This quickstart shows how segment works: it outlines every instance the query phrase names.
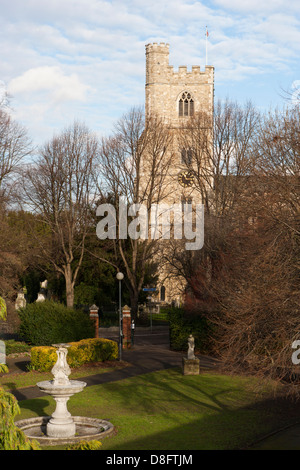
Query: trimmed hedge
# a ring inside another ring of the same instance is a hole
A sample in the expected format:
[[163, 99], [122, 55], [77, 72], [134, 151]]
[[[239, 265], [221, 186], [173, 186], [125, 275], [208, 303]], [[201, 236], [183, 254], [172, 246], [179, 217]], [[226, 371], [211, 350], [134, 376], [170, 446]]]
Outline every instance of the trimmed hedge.
[[[68, 344], [72, 345], [68, 348], [67, 361], [71, 368], [75, 368], [89, 362], [101, 362], [111, 360], [116, 360], [118, 357], [118, 344], [114, 341], [102, 338], [91, 338], [89, 339], [84, 339], [78, 342], [72, 342]], [[48, 346], [37, 346], [31, 348], [31, 358], [30, 369], [43, 372], [51, 370], [57, 360], [56, 348]]]
[[66, 343], [92, 337], [94, 334], [94, 325], [87, 314], [81, 310], [73, 309], [69, 308], [62, 304], [50, 301], [29, 304], [24, 308], [20, 309], [18, 313], [21, 321], [19, 333], [21, 337], [34, 346], [42, 345], [47, 346], [58, 343]]

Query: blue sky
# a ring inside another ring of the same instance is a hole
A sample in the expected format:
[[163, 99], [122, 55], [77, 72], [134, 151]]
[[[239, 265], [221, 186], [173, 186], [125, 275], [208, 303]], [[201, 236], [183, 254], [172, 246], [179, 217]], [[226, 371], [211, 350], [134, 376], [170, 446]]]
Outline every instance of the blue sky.
[[293, 92], [293, 87], [300, 85], [300, 11], [299, 0], [219, 0], [206, 1], [184, 0], [79, 0], [0, 0], [0, 91], [7, 90], [12, 96], [11, 102], [12, 112], [16, 119], [26, 126], [31, 137], [36, 144], [43, 143], [77, 119], [83, 121], [91, 130], [107, 136], [113, 128], [113, 123], [132, 107], [144, 104], [145, 67], [145, 45], [151, 42], [166, 42], [170, 44], [170, 65], [205, 66], [205, 27], [208, 26], [208, 64], [215, 66], [215, 99], [229, 99], [243, 103], [250, 99], [259, 109], [267, 110], [271, 107], [286, 105], [285, 91]]

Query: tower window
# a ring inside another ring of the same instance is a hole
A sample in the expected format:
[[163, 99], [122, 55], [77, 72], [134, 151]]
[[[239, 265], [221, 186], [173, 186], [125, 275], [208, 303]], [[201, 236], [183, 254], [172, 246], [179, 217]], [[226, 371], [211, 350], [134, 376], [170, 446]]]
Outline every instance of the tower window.
[[192, 150], [190, 149], [184, 149], [184, 147], [181, 151], [181, 163], [187, 165], [191, 165], [192, 161]]
[[165, 300], [165, 293], [166, 291], [164, 286], [161, 286], [160, 293], [160, 301], [164, 302]]
[[180, 117], [185, 116], [193, 116], [194, 114], [194, 102], [190, 93], [186, 92], [184, 92], [181, 96], [179, 100], [179, 115]]

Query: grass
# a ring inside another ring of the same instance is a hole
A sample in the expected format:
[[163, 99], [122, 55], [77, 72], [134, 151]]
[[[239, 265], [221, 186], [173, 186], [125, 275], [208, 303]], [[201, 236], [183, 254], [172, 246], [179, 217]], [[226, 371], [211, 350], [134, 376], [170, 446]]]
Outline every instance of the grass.
[[[31, 386], [35, 386], [37, 382], [45, 380], [52, 380], [54, 375], [50, 372], [41, 372], [29, 370], [25, 372], [17, 372], [8, 374], [1, 374], [0, 379], [0, 385], [5, 391], [9, 391], [14, 390], [20, 388], [25, 388]], [[124, 362], [107, 361], [102, 363], [96, 363], [86, 364], [73, 370], [69, 377], [71, 380], [80, 378], [80, 377], [92, 375], [109, 372], [114, 368], [121, 368], [128, 365]]]
[[[176, 368], [146, 374], [116, 382], [86, 387], [80, 394], [72, 396], [67, 407], [72, 415], [102, 418], [110, 421], [115, 426], [116, 434], [102, 440], [102, 450], [185, 450], [235, 449], [243, 447], [254, 441], [257, 437], [272, 431], [278, 413], [272, 408], [266, 407], [271, 391], [270, 383], [264, 384], [253, 378], [230, 376], [207, 372], [197, 376], [183, 376], [180, 368]], [[54, 410], [54, 400], [50, 397], [46, 396], [38, 399], [20, 401], [21, 415], [16, 418], [21, 419], [37, 416], [51, 415]], [[58, 449], [56, 446], [49, 449]]]

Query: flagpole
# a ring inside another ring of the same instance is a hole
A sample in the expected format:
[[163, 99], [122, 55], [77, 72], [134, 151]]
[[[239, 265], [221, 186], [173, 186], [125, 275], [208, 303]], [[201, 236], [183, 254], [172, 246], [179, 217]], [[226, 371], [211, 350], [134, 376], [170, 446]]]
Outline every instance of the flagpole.
[[207, 60], [207, 38], [208, 34], [207, 27], [206, 25], [206, 34], [205, 32], [206, 40], [206, 65], [208, 65]]

